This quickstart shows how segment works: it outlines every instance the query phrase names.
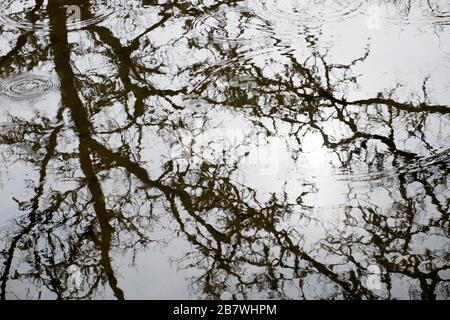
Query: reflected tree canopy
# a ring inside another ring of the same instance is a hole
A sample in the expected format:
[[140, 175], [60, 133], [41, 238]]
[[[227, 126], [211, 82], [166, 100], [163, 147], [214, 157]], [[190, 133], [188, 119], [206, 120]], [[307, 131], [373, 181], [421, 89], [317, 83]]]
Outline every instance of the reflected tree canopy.
[[[22, 23], [17, 26], [1, 25], [0, 73], [3, 80], [15, 75], [47, 74], [59, 81], [59, 88], [26, 102], [5, 96], [0, 102], [1, 184], [11, 175], [26, 185], [26, 190], [6, 192], [17, 211], [12, 219], [0, 222], [0, 298], [4, 299], [54, 297], [61, 299], [94, 299], [109, 291], [116, 299], [126, 299], [119, 259], [125, 256], [133, 266], [137, 255], [143, 252], [150, 257], [176, 239], [186, 241], [188, 250], [167, 255], [181, 272], [190, 272], [191, 297], [215, 298], [364, 299], [448, 299], [450, 295], [449, 140], [450, 129], [448, 83], [425, 72], [420, 79], [396, 77], [393, 82], [367, 88], [363, 73], [373, 54], [371, 38], [356, 42], [337, 60], [339, 46], [329, 40], [328, 15], [312, 25], [271, 17], [246, 1], [146, 1], [116, 2], [114, 11], [102, 1], [32, 1], [28, 8], [9, 16]], [[429, 8], [406, 1], [391, 1], [406, 24], [410, 13], [427, 13], [417, 28], [441, 38], [448, 37], [450, 17], [444, 18], [445, 0]], [[359, 5], [348, 7], [333, 23], [341, 23], [374, 2], [356, 1]], [[68, 5], [79, 5], [82, 21], [78, 29], [66, 11]], [[291, 14], [294, 2], [265, 1], [282, 13]], [[382, 9], [381, 21], [394, 24]], [[322, 1], [324, 6], [336, 6], [338, 1]], [[26, 85], [24, 90], [34, 90], [36, 86]], [[78, 278], [73, 282], [74, 267]]]

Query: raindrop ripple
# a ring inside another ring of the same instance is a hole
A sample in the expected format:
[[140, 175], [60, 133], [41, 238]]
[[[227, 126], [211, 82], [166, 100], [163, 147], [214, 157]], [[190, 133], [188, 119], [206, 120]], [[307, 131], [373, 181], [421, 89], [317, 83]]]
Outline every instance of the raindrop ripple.
[[[45, 7], [39, 7], [34, 1], [26, 0], [0, 0], [0, 24], [11, 28], [28, 31], [50, 31], [51, 29]], [[69, 31], [79, 30], [91, 25], [98, 24], [121, 13], [126, 4], [126, 0], [117, 0], [113, 1], [101, 0], [92, 0], [88, 10], [93, 14], [88, 17], [82, 16], [86, 14], [81, 13], [79, 19], [75, 19], [76, 13], [70, 7], [66, 6], [68, 20], [66, 26]], [[30, 17], [34, 14], [34, 18]], [[80, 11], [82, 10], [80, 5]]]
[[0, 81], [0, 95], [13, 100], [20, 101], [25, 101], [34, 100], [60, 88], [60, 82], [57, 78], [45, 75], [27, 74], [13, 77]]

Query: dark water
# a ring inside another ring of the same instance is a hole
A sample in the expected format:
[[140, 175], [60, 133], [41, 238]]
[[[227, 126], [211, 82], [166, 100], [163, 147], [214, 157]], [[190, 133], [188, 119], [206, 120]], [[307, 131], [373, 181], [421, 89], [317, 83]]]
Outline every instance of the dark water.
[[450, 1], [365, 0], [167, 1], [126, 1], [0, 0], [0, 298], [5, 299], [152, 299], [159, 298], [422, 299], [449, 299], [450, 295], [450, 154]]

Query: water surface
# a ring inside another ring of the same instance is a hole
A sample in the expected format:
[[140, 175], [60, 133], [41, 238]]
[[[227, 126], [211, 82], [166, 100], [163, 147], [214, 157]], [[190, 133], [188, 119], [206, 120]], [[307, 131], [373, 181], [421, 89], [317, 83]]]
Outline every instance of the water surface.
[[364, 0], [167, 1], [45, 0], [30, 1], [0, 0], [0, 299], [257, 299], [450, 299], [450, 175], [450, 1]]

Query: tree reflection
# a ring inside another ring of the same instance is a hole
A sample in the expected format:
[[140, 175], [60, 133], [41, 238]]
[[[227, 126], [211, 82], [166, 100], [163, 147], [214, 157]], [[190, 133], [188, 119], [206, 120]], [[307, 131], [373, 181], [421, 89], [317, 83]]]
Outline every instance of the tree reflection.
[[[6, 155], [4, 167], [20, 162], [39, 173], [29, 200], [16, 200], [21, 213], [14, 225], [2, 234], [1, 299], [14, 296], [7, 284], [13, 280], [28, 281], [39, 291], [48, 290], [60, 299], [96, 298], [106, 285], [117, 299], [125, 299], [114, 258], [125, 253], [133, 255], [164, 243], [154, 235], [156, 228], [165, 228], [157, 222], [168, 215], [176, 226], [176, 232], [193, 246], [179, 261], [180, 268], [194, 269], [201, 274], [191, 281], [196, 294], [210, 298], [232, 297], [385, 299], [399, 296], [396, 292], [405, 288], [410, 298], [444, 299], [449, 297], [449, 200], [448, 155], [433, 132], [438, 128], [448, 128], [448, 107], [434, 102], [428, 94], [426, 79], [415, 102], [398, 99], [395, 88], [364, 99], [349, 99], [348, 89], [359, 84], [352, 67], [364, 62], [371, 53], [368, 45], [363, 55], [344, 65], [331, 62], [330, 54], [307, 33], [302, 40], [307, 49], [300, 59], [275, 33], [264, 38], [275, 50], [266, 54], [263, 62], [248, 54], [261, 44], [237, 37], [232, 41], [221, 41], [228, 32], [225, 23], [206, 29], [207, 36], [195, 28], [198, 17], [219, 12], [226, 6], [232, 7], [241, 1], [224, 1], [199, 7], [193, 2], [142, 3], [121, 20], [109, 24], [88, 26], [76, 32], [83, 44], [71, 41], [64, 6], [72, 2], [50, 0], [46, 7], [50, 30], [47, 38], [42, 39], [30, 32], [17, 33], [13, 48], [0, 59], [0, 69], [4, 75], [35, 69], [41, 61], [50, 61], [61, 82], [61, 102], [55, 119], [39, 116], [27, 120], [12, 112], [2, 126], [0, 138]], [[303, 158], [308, 136], [314, 136], [320, 143], [329, 166], [348, 178], [345, 204], [324, 214], [308, 199], [321, 191], [320, 182], [295, 176], [295, 191], [286, 186], [273, 194], [237, 182], [236, 175], [245, 175], [240, 158], [195, 164], [188, 158], [182, 166], [163, 152], [156, 163], [147, 159], [158, 143], [169, 149], [180, 143], [172, 138], [179, 129], [203, 133], [214, 127], [214, 111], [223, 109], [244, 117], [248, 126], [268, 139], [272, 136], [282, 137], [289, 149], [289, 157], [296, 161]], [[380, 269], [381, 285], [374, 289], [366, 284], [373, 264]], [[70, 282], [70, 266], [80, 269], [81, 284], [74, 287]], [[238, 28], [249, 22], [249, 15], [243, 10], [238, 18]], [[117, 30], [117, 24], [135, 23], [133, 30]], [[86, 0], [82, 10], [89, 15], [89, 6]], [[44, 2], [37, 2], [35, 12], [42, 8]], [[40, 18], [30, 13], [30, 23]]]

